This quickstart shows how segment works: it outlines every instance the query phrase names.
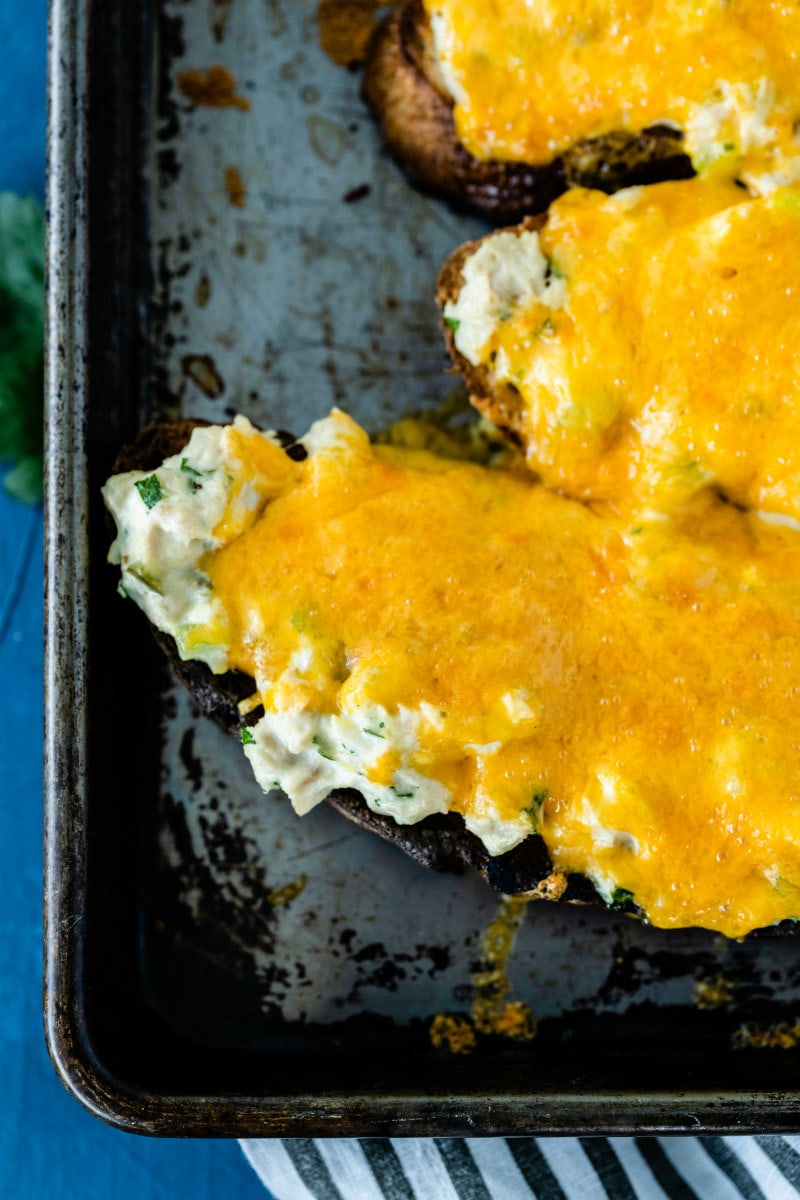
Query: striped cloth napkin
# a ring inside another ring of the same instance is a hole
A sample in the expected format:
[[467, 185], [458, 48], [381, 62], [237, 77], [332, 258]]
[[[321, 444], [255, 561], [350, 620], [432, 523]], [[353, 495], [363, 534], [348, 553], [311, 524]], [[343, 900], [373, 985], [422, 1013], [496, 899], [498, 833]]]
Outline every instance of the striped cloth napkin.
[[800, 1200], [800, 1135], [748, 1137], [648, 1137], [432, 1139], [328, 1139], [247, 1140], [240, 1142], [246, 1157], [276, 1200], [571, 1200], [795, 1200]]

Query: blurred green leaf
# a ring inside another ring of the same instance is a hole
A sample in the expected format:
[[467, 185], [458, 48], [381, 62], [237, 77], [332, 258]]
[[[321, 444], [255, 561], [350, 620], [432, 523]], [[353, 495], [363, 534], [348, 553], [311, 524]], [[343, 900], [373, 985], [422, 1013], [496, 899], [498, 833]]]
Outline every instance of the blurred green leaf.
[[44, 214], [36, 199], [0, 192], [0, 458], [17, 463], [5, 477], [4, 484], [13, 495], [30, 502], [39, 500], [42, 490], [43, 408]]

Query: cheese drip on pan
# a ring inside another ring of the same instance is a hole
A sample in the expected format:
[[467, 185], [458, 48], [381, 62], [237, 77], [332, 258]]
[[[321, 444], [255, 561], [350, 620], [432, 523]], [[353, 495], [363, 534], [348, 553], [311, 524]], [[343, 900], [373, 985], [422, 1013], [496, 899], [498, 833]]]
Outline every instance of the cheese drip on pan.
[[456, 811], [495, 855], [508, 850], [534, 831], [542, 834], [556, 870], [587, 875], [608, 902], [631, 893], [646, 919], [662, 927], [698, 925], [735, 936], [800, 913], [800, 624], [800, 537], [708, 496], [671, 518], [605, 519], [520, 474], [437, 458], [426, 452], [374, 445], [351, 419], [335, 410], [306, 434], [307, 460], [296, 462], [241, 417], [230, 427], [197, 428], [185, 449], [154, 472], [112, 477], [103, 493], [119, 529], [110, 557], [122, 567], [122, 587], [177, 644], [182, 657], [202, 659], [217, 673], [235, 667], [253, 677], [264, 715], [245, 732], [245, 751], [263, 788], [282, 786], [302, 813], [336, 787], [356, 787], [373, 809], [410, 824], [433, 812]]

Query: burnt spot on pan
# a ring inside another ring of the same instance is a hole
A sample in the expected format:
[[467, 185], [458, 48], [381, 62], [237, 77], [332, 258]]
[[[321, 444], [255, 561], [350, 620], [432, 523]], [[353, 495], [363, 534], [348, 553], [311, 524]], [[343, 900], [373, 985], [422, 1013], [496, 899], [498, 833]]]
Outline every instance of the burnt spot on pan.
[[156, 98], [158, 118], [157, 138], [161, 142], [173, 142], [180, 134], [180, 123], [179, 108], [173, 88], [171, 63], [185, 54], [186, 46], [183, 18], [178, 15], [168, 15], [167, 6], [161, 5], [159, 9], [159, 37], [161, 53], [156, 58], [158, 65], [157, 94]]
[[719, 964], [713, 949], [713, 938], [709, 935], [707, 947], [695, 954], [693, 965], [689, 966], [685, 953], [666, 951], [660, 948], [649, 950], [640, 943], [631, 944], [621, 938], [615, 941], [611, 948], [610, 967], [607, 978], [598, 991], [596, 1001], [600, 1006], [617, 1007], [626, 999], [635, 999], [648, 984], [683, 978], [692, 967], [697, 975], [710, 977], [719, 972]]
[[369, 196], [371, 192], [371, 186], [367, 183], [363, 183], [348, 190], [342, 198], [345, 204], [352, 204], [362, 200]]
[[180, 746], [180, 757], [186, 771], [187, 776], [192, 784], [195, 793], [199, 790], [203, 781], [203, 767], [202, 760], [193, 753], [195, 729], [190, 727], [184, 732]]
[[216, 43], [223, 43], [232, 5], [233, 0], [209, 0], [208, 11], [208, 20], [209, 28]]
[[413, 952], [399, 952], [389, 948], [381, 941], [360, 942], [358, 933], [353, 927], [347, 927], [329, 939], [330, 952], [334, 957], [343, 954], [356, 975], [348, 994], [339, 1001], [340, 1006], [362, 1002], [365, 988], [375, 988], [393, 992], [406, 981], [413, 983], [423, 978], [434, 979], [453, 965], [453, 954], [451, 946], [422, 943], [415, 944]]

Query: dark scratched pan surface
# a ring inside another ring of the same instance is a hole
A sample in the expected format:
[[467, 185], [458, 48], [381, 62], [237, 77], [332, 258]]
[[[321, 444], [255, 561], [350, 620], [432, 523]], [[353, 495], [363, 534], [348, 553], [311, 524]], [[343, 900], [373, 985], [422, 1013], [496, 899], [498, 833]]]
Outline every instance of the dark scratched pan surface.
[[94, 1111], [125, 1128], [165, 1134], [463, 1134], [579, 1131], [790, 1129], [798, 1125], [799, 942], [788, 936], [729, 942], [700, 931], [659, 933], [621, 914], [542, 903], [530, 906], [509, 963], [510, 994], [535, 1010], [540, 1033], [527, 1045], [482, 1036], [473, 1054], [457, 1057], [431, 1047], [428, 1026], [436, 1013], [468, 1014], [483, 933], [498, 911], [498, 897], [478, 876], [430, 873], [325, 806], [300, 821], [279, 794], [262, 797], [235, 742], [194, 710], [105, 564], [108, 536], [98, 490], [119, 448], [145, 421], [182, 415], [221, 420], [240, 410], [265, 425], [302, 431], [337, 403], [373, 430], [400, 414], [439, 403], [451, 388], [432, 298], [439, 263], [458, 243], [483, 231], [480, 224], [412, 191], [384, 154], [360, 99], [358, 71], [337, 65], [323, 52], [315, 0], [170, 0], [159, 5], [92, 5], [56, 0], [52, 13], [49, 205], [51, 212], [46, 748], [46, 1021], [51, 1052], [68, 1086]]

